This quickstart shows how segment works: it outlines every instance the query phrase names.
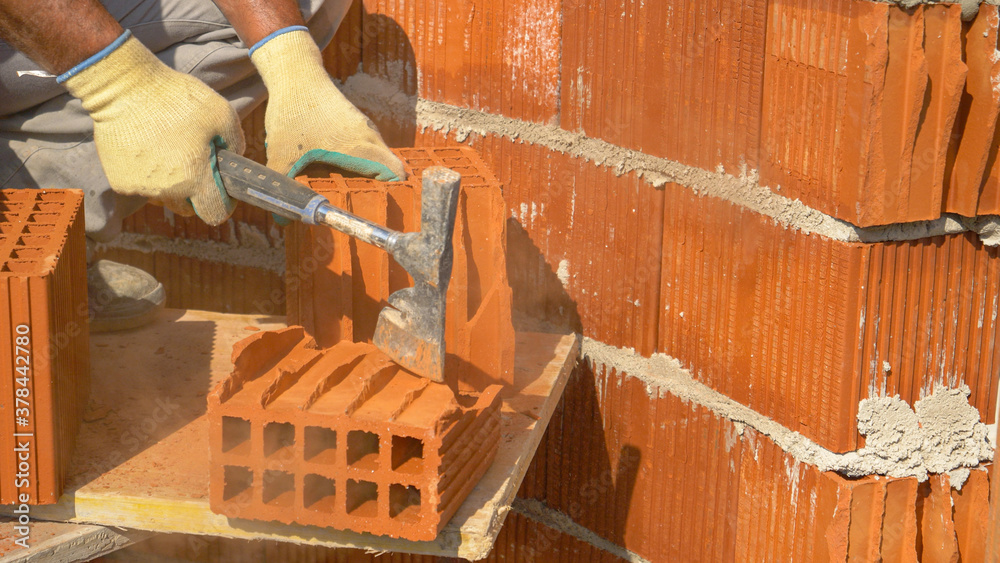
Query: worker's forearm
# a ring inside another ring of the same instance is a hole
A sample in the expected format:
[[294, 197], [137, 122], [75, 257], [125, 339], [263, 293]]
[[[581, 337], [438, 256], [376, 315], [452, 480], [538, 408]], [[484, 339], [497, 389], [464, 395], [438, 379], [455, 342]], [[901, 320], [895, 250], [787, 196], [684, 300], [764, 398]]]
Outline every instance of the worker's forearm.
[[61, 74], [107, 46], [123, 33], [123, 29], [98, 0], [0, 0], [0, 37], [51, 73]]
[[297, 0], [213, 0], [234, 28], [239, 36], [248, 47], [253, 45], [273, 32], [286, 27], [305, 24]]

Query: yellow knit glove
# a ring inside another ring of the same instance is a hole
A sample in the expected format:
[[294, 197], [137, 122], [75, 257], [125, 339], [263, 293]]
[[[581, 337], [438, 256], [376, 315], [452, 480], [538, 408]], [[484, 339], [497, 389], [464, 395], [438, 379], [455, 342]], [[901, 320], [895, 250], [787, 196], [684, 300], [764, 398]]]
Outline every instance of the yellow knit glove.
[[298, 171], [310, 162], [321, 161], [367, 176], [383, 180], [404, 179], [406, 175], [401, 161], [389, 150], [374, 124], [345, 98], [333, 83], [323, 66], [320, 51], [306, 29], [297, 28], [290, 31], [283, 30], [259, 43], [251, 52], [251, 58], [267, 87], [269, 98], [265, 119], [267, 164], [271, 168], [284, 174]]
[[242, 154], [245, 144], [238, 115], [224, 98], [196, 78], [173, 70], [162, 63], [144, 46], [126, 32], [124, 42], [96, 62], [83, 64], [83, 70], [72, 70], [62, 77], [71, 94], [80, 99], [94, 121], [94, 138], [99, 157], [111, 187], [120, 194], [145, 196], [183, 215], [195, 213], [208, 224], [216, 225], [225, 221], [231, 214], [234, 205], [213, 177], [213, 139], [220, 136], [229, 150]]

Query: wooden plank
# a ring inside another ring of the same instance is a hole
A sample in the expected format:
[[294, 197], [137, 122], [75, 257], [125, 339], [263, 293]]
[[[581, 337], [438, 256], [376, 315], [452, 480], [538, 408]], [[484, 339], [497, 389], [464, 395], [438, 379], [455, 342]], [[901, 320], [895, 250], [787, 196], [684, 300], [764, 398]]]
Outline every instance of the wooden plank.
[[14, 529], [15, 523], [4, 519], [0, 524], [0, 563], [26, 563], [30, 561], [45, 561], [51, 563], [72, 563], [91, 560], [144, 540], [155, 534], [154, 532], [123, 529], [112, 529], [102, 526], [40, 521], [30, 523], [29, 547], [25, 549], [12, 542], [19, 536]]
[[205, 396], [231, 369], [230, 353], [234, 343], [255, 331], [282, 327], [284, 318], [188, 311], [165, 310], [162, 321], [134, 332], [92, 335], [92, 406], [89, 421], [82, 426], [67, 491], [56, 505], [32, 507], [32, 518], [120, 526], [151, 531], [211, 535], [247, 539], [269, 539], [334, 547], [347, 547], [479, 559], [488, 555], [546, 427], [561, 396], [579, 353], [575, 336], [519, 332], [516, 346], [515, 393], [503, 402], [502, 441], [495, 462], [438, 538], [430, 542], [416, 542], [316, 527], [231, 519], [210, 512], [208, 499], [209, 465]]

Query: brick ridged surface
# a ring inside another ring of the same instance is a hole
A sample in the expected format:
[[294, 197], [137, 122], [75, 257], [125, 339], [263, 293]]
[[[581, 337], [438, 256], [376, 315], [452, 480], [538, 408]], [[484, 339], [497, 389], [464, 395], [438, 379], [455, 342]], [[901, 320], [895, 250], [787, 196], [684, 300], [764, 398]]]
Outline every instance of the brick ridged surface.
[[[634, 173], [617, 176], [612, 169], [541, 146], [491, 135], [469, 137], [468, 141], [503, 183], [507, 214], [507, 254], [509, 278], [518, 314], [578, 332], [614, 346], [634, 348], [644, 356], [653, 353], [657, 346], [664, 190], [653, 189]], [[454, 141], [428, 128], [417, 140], [423, 145], [454, 146]]]
[[821, 9], [800, 0], [772, 0], [768, 11], [760, 160], [761, 183], [837, 217], [864, 226], [933, 219], [946, 212], [970, 216], [1000, 213], [1000, 176], [995, 160], [998, 146], [996, 126], [1000, 97], [993, 84], [1000, 83], [1000, 65], [995, 59], [999, 19], [997, 6], [984, 6], [974, 22], [962, 25], [959, 5], [926, 5], [909, 10], [866, 0], [833, 0]]
[[[27, 493], [32, 504], [53, 504], [59, 497], [73, 450], [78, 427], [89, 396], [89, 340], [86, 280], [86, 257], [81, 192], [69, 190], [0, 190], [0, 369], [0, 425], [3, 429], [0, 444], [5, 452], [0, 459], [0, 504], [19, 504], [19, 494]], [[30, 459], [26, 486], [15, 486], [20, 479], [15, 447], [28, 443]], [[29, 416], [22, 416], [21, 408], [27, 408]], [[28, 336], [26, 343], [16, 339]]]
[[[559, 112], [561, 3], [554, 0], [519, 0], [515, 6], [483, 0], [467, 0], [446, 5], [432, 0], [391, 1], [387, 0], [365, 0], [360, 25], [362, 71], [368, 74], [388, 79], [409, 95], [418, 94], [423, 98], [540, 123], [554, 122]], [[337, 68], [337, 62], [328, 61], [328, 65]]]
[[137, 250], [109, 248], [102, 251], [99, 257], [135, 266], [153, 275], [164, 287], [166, 298], [165, 306], [169, 308], [207, 310], [227, 313], [280, 314], [284, 311], [284, 276], [273, 271], [225, 263], [209, 259], [200, 259], [163, 252], [146, 252]]
[[259, 333], [237, 344], [233, 351], [234, 372], [209, 394], [210, 439], [212, 462], [210, 494], [212, 510], [229, 517], [317, 525], [417, 540], [433, 540], [492, 462], [500, 437], [500, 386], [491, 386], [478, 395], [455, 394], [446, 384], [435, 383], [406, 372], [370, 344], [346, 342], [322, 350], [298, 326], [278, 331]]
[[563, 72], [561, 86], [560, 127], [623, 146], [714, 171], [720, 164], [729, 172], [737, 172], [743, 163], [756, 169], [760, 128], [760, 113], [763, 76], [766, 0], [716, 0], [697, 2], [682, 0], [644, 2], [617, 0], [605, 3], [571, 2], [563, 4]]
[[989, 491], [989, 464], [974, 468], [960, 491], [951, 488], [942, 475], [920, 484], [915, 478], [867, 477], [853, 480], [798, 462], [765, 436], [670, 394], [643, 380], [602, 365], [583, 362], [576, 369], [519, 492], [519, 496], [541, 500], [602, 537], [652, 561], [895, 561], [914, 561], [925, 550], [957, 548], [963, 561], [980, 561], [987, 531], [984, 512]]
[[[449, 167], [462, 175], [460, 197], [453, 240], [454, 264], [446, 304], [446, 377], [458, 376], [462, 384], [479, 390], [492, 383], [512, 383], [513, 372], [514, 334], [511, 318], [511, 291], [507, 282], [505, 206], [499, 183], [472, 149], [464, 148], [402, 149], [396, 152], [405, 162], [410, 175], [405, 182], [386, 183], [360, 178], [328, 177], [298, 178], [339, 207], [395, 230], [416, 231], [420, 229], [420, 178], [423, 169], [436, 165]], [[371, 341], [380, 311], [386, 306], [389, 294], [412, 285], [407, 273], [385, 252], [325, 227], [311, 227], [296, 223], [286, 229], [287, 284], [287, 311], [289, 323], [303, 326], [325, 348], [343, 340]]]
[[901, 242], [873, 244], [844, 243], [788, 229], [743, 208], [668, 184], [663, 249], [662, 312], [660, 350], [679, 359], [699, 380], [835, 451], [848, 451], [860, 446], [855, 417], [859, 400], [873, 395], [898, 395], [911, 404], [940, 384], [952, 387], [965, 383], [973, 390], [970, 400], [987, 423], [993, 422], [1000, 352], [997, 345], [998, 286], [1000, 269], [997, 249], [983, 246], [972, 233]]

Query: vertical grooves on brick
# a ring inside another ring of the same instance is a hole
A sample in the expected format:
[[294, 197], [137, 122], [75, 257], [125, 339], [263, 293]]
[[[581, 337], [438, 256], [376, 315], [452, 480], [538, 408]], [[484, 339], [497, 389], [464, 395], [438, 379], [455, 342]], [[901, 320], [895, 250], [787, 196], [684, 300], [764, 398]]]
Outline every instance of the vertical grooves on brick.
[[[0, 298], [4, 303], [3, 324], [0, 328], [0, 357], [6, 366], [0, 386], [4, 396], [0, 420], [9, 454], [0, 462], [0, 500], [6, 504], [19, 503], [18, 493], [27, 494], [31, 504], [50, 504], [59, 497], [72, 452], [80, 416], [89, 394], [89, 345], [86, 325], [85, 260], [81, 208], [82, 196], [79, 192], [56, 190], [16, 190], [0, 192]], [[25, 474], [17, 468], [22, 444], [28, 444], [29, 475], [26, 486], [13, 487]], [[30, 357], [29, 365], [19, 361]], [[22, 324], [28, 330], [17, 330]], [[28, 415], [18, 409], [28, 409]]]

